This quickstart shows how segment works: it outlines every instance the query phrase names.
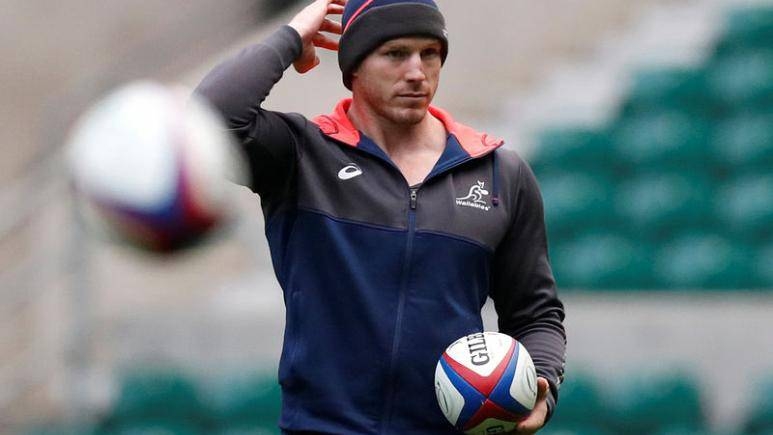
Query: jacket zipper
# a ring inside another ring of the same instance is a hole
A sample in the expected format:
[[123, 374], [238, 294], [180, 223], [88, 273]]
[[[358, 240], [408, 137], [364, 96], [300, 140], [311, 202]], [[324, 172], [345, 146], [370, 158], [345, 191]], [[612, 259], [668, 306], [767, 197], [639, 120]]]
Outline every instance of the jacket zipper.
[[391, 421], [395, 390], [395, 374], [399, 348], [401, 339], [401, 327], [407, 295], [408, 288], [408, 279], [411, 271], [410, 269], [416, 225], [416, 213], [418, 198], [418, 188], [409, 188], [408, 231], [402, 273], [401, 283], [399, 291], [394, 334], [389, 369], [387, 379], [387, 394], [383, 411], [381, 428], [380, 433], [384, 434]]

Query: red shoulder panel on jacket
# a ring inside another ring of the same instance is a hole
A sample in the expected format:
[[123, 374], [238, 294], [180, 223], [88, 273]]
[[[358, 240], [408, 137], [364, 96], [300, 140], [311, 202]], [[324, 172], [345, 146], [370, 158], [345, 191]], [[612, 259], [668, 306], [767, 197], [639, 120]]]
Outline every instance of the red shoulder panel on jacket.
[[347, 112], [351, 104], [352, 99], [348, 98], [340, 101], [336, 106], [333, 113], [328, 115], [321, 115], [316, 117], [311, 121], [319, 126], [320, 130], [325, 134], [333, 138], [353, 147], [357, 147], [360, 140], [360, 133], [351, 123], [347, 116]]
[[443, 123], [447, 131], [455, 136], [465, 151], [473, 158], [486, 154], [504, 144], [504, 141], [499, 138], [492, 137], [485, 133], [481, 133], [463, 124], [454, 121], [450, 114], [441, 109], [431, 106], [429, 112]]

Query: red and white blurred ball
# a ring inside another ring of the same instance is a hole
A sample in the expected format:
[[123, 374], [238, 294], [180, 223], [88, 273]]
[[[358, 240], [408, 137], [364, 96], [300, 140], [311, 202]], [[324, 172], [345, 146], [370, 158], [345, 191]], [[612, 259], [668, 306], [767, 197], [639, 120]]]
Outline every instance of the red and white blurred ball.
[[238, 152], [218, 115], [205, 103], [181, 89], [147, 81], [129, 83], [114, 91], [83, 114], [74, 128], [68, 143], [69, 161], [75, 189], [75, 196], [89, 227], [113, 240], [122, 241], [146, 250], [162, 253], [172, 252], [198, 244], [233, 216], [234, 183], [243, 181], [244, 172]]

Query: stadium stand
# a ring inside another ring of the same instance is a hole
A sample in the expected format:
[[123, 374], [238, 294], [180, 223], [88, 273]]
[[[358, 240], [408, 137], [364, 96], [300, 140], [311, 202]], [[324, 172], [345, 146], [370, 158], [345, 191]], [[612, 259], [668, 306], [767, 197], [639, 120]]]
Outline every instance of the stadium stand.
[[[245, 377], [224, 377], [194, 382], [181, 372], [167, 371], [133, 375], [125, 377], [120, 400], [108, 415], [91, 425], [71, 426], [52, 426], [29, 430], [25, 435], [73, 434], [89, 435], [184, 435], [207, 434], [230, 435], [274, 435], [279, 433], [275, 423], [279, 415], [277, 406], [280, 396], [272, 374], [255, 374]], [[661, 373], [639, 374], [634, 377], [599, 380], [580, 370], [562, 388], [562, 403], [549, 428], [542, 433], [549, 435], [602, 435], [621, 434], [694, 435], [715, 433], [708, 429], [700, 388], [690, 377], [680, 373]], [[773, 427], [773, 415], [768, 397], [773, 391], [768, 388], [759, 391], [763, 399], [748, 419], [744, 434], [761, 434]], [[202, 402], [197, 397], [207, 397]]]
[[[724, 34], [717, 42], [714, 53], [704, 64], [694, 68], [645, 69], [636, 75], [617, 117], [598, 129], [557, 127], [542, 134], [532, 165], [543, 188], [547, 221], [556, 275], [568, 288], [595, 289], [616, 288], [633, 290], [650, 288], [679, 289], [771, 289], [773, 285], [763, 263], [754, 266], [755, 251], [761, 263], [769, 252], [761, 248], [773, 236], [773, 124], [770, 117], [773, 110], [773, 10], [770, 6], [745, 7], [730, 13]], [[599, 236], [597, 228], [619, 228], [620, 232]]]
[[205, 434], [228, 435], [278, 435], [277, 422], [279, 415], [280, 392], [273, 373], [231, 374], [213, 378], [194, 377], [183, 369], [167, 367], [162, 369], [143, 367], [123, 375], [119, 395], [110, 409], [95, 421], [78, 425], [52, 425], [29, 429], [24, 435], [90, 435], [201, 435]]

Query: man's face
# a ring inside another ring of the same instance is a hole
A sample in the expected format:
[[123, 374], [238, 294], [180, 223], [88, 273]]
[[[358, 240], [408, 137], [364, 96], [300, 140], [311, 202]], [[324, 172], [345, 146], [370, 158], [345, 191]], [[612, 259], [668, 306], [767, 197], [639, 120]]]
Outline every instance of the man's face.
[[352, 75], [352, 87], [355, 100], [368, 106], [372, 112], [385, 119], [397, 124], [416, 124], [423, 119], [434, 96], [438, 86], [442, 60], [441, 55], [442, 45], [437, 39], [423, 37], [405, 37], [388, 41], [367, 56]]

